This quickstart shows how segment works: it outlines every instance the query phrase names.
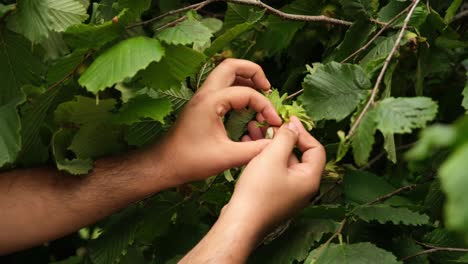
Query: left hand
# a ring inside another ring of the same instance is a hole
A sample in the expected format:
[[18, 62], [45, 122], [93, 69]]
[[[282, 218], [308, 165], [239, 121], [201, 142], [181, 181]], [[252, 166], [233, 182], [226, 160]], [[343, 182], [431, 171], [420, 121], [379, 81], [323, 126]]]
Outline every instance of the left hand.
[[162, 155], [161, 163], [165, 163], [169, 166], [168, 170], [174, 170], [176, 175], [173, 176], [178, 184], [204, 179], [217, 174], [228, 168], [245, 164], [262, 151], [269, 141], [265, 139], [247, 142], [234, 142], [229, 139], [223, 124], [223, 117], [230, 109], [239, 110], [248, 107], [259, 113], [270, 125], [279, 126], [282, 122], [271, 103], [268, 99], [255, 89], [266, 91], [270, 90], [270, 84], [260, 66], [250, 61], [234, 59], [227, 59], [214, 69], [200, 89], [186, 106], [166, 138], [159, 147]]

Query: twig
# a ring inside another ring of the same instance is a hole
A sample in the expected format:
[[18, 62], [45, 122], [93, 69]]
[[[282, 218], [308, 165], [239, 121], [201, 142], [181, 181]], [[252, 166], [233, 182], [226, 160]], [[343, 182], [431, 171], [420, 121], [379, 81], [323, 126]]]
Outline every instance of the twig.
[[379, 89], [380, 84], [383, 79], [390, 62], [399, 47], [399, 46], [409, 22], [420, 0], [414, 0], [410, 10], [405, 18], [404, 23], [399, 34], [391, 51], [387, 57], [379, 74], [376, 82], [372, 90], [371, 95], [367, 103], [352, 126], [346, 137], [346, 140], [349, 140], [354, 134], [357, 128], [361, 122], [363, 118], [370, 108], [370, 106], [374, 104], [375, 98]]
[[[373, 164], [380, 160], [386, 153], [386, 151], [382, 151], [372, 159], [365, 165], [359, 168], [360, 171], [370, 168]], [[407, 144], [396, 147], [396, 150], [404, 150], [409, 148], [414, 145], [414, 143], [411, 143]]]
[[408, 12], [411, 7], [411, 5], [407, 7], [394, 17], [390, 20], [373, 36], [365, 45], [360, 48], [343, 60], [342, 59], [341, 63], [344, 63], [357, 55], [368, 48], [377, 38], [395, 22], [402, 16], [407, 12]]
[[[339, 63], [344, 63], [346, 62], [368, 48], [384, 31], [391, 27], [391, 25], [395, 22], [402, 16], [410, 9], [411, 5], [407, 7], [394, 17], [392, 19], [385, 23], [384, 22], [380, 22], [379, 24], [383, 24], [383, 26], [366, 44], [360, 48], [343, 60]], [[304, 89], [301, 89], [296, 92], [288, 96], [286, 99], [291, 99], [303, 93]]]
[[399, 260], [403, 261], [408, 260], [408, 259], [422, 255], [440, 251], [457, 252], [468, 252], [468, 248], [459, 248], [445, 247], [441, 247], [424, 243], [423, 242], [415, 241], [417, 243], [424, 246], [425, 247], [430, 248], [405, 257], [404, 257]]
[[17, 4], [15, 3], [13, 7], [9, 10], [2, 16], [0, 18], [0, 22], [3, 22], [4, 18], [5, 19], [17, 9]]
[[219, 0], [206, 0], [201, 2], [170, 11], [155, 17], [148, 20], [143, 21], [127, 26], [126, 29], [130, 29], [136, 27], [146, 25], [166, 17], [168, 16], [177, 14], [191, 10], [198, 10], [211, 3]]
[[342, 183], [342, 180], [337, 180], [339, 181], [334, 182], [332, 186], [331, 186], [326, 190], [322, 193], [314, 198], [310, 204], [312, 205], [316, 205], [322, 198], [333, 190]]
[[[238, 4], [258, 7], [264, 9], [269, 13], [277, 16], [283, 19], [288, 20], [296, 21], [315, 22], [324, 22], [348, 26], [352, 25], [352, 22], [347, 21], [333, 18], [322, 15], [316, 16], [304, 15], [292, 14], [281, 11], [270, 6], [258, 0], [206, 0], [201, 2], [184, 7], [179, 9], [173, 10], [148, 20], [133, 24], [126, 27], [128, 29], [139, 26], [145, 25], [156, 21], [168, 16], [173, 15], [187, 11], [192, 10], [197, 10], [202, 8], [209, 4], [216, 2], [221, 2], [234, 3]], [[371, 21], [375, 23], [380, 24], [383, 22], [375, 21]]]
[[91, 50], [90, 52], [88, 52], [78, 64], [65, 76], [60, 80], [56, 82], [47, 88], [47, 90], [51, 90], [60, 85], [69, 79], [75, 74], [78, 69], [92, 54]]
[[403, 192], [409, 190], [416, 188], [419, 185], [417, 184], [412, 184], [400, 188], [385, 195], [378, 197], [372, 201], [369, 202], [364, 205], [372, 205], [377, 203], [382, 202], [389, 199], [390, 198]]
[[165, 24], [161, 26], [156, 29], [155, 30], [155, 31], [159, 31], [168, 27], [174, 26], [183, 21], [187, 19], [187, 16], [183, 16], [181, 17], [180, 17]]
[[468, 17], [468, 9], [466, 10], [465, 10], [461, 12], [456, 15], [455, 16], [452, 21], [452, 22], [458, 20], [459, 20], [466, 17], [467, 15]]
[[313, 22], [326, 22], [334, 24], [344, 25], [348, 26], [352, 25], [352, 22], [347, 21], [333, 18], [322, 15], [317, 16], [301, 15], [286, 13], [270, 6], [266, 4], [259, 0], [218, 0], [220, 1], [239, 4], [246, 5], [255, 6], [264, 9], [269, 13], [277, 16], [283, 19], [288, 20], [298, 21]]
[[301, 89], [299, 90], [296, 92], [295, 92], [292, 94], [286, 97], [286, 101], [287, 100], [294, 98], [296, 96], [301, 94], [304, 90], [305, 89]]
[[323, 244], [319, 247], [317, 252], [313, 259], [315, 260], [319, 257], [322, 252], [337, 236], [341, 235], [342, 232], [345, 225], [347, 221], [347, 218], [344, 218], [340, 223], [340, 224], [336, 232]]

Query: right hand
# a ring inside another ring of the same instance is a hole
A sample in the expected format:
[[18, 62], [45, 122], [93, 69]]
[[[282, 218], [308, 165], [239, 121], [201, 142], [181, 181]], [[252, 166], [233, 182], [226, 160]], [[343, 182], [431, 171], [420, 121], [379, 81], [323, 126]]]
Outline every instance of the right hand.
[[[298, 210], [306, 206], [313, 194], [318, 191], [321, 177], [326, 161], [325, 150], [319, 142], [307, 132], [297, 117], [292, 117], [291, 122], [280, 127], [275, 134], [273, 141], [258, 155], [248, 164], [236, 185], [232, 198], [222, 212], [223, 218], [227, 218], [233, 221], [243, 221], [248, 222], [252, 229], [261, 236], [271, 228], [290, 217]], [[303, 152], [301, 161], [291, 153], [295, 145]]]

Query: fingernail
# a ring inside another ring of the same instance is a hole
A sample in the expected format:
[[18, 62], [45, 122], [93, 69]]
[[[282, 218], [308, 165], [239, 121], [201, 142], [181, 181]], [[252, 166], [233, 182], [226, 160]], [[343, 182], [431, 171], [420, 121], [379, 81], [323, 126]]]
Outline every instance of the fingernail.
[[296, 125], [292, 122], [291, 122], [289, 123], [288, 123], [287, 127], [291, 130], [297, 134], [299, 133], [299, 131]]

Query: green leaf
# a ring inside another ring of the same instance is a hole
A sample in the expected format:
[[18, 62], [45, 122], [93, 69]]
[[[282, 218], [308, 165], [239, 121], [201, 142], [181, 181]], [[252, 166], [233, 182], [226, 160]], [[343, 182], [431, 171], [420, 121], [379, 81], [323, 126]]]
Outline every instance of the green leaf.
[[160, 122], [156, 121], [150, 122], [141, 122], [132, 124], [128, 129], [127, 134], [126, 132], [125, 138], [128, 144], [134, 146], [141, 147], [150, 144], [158, 138], [162, 138], [160, 137], [166, 132], [167, 128], [163, 126]]
[[16, 4], [10, 4], [8, 5], [0, 4], [0, 18], [1, 18], [6, 14], [15, 10], [16, 8]]
[[0, 133], [0, 168], [15, 161], [18, 154], [21, 148], [21, 135], [20, 137], [21, 126], [20, 119], [16, 109], [18, 104], [22, 102], [24, 98], [23, 99], [11, 100], [9, 104], [0, 105], [0, 126], [2, 129], [2, 133]]
[[88, 18], [85, 7], [79, 1], [73, 0], [46, 0], [42, 1], [30, 0], [22, 0], [18, 1], [16, 14], [11, 17], [8, 26], [13, 30], [22, 34], [34, 43], [37, 43], [47, 38], [50, 31], [64, 32], [66, 28], [72, 25], [78, 24]]
[[190, 19], [185, 20], [174, 27], [170, 27], [163, 30], [156, 35], [157, 38], [165, 43], [177, 45], [182, 44], [180, 45], [196, 44], [202, 46], [206, 43], [210, 41], [211, 37], [213, 36], [211, 30], [204, 25], [199, 20], [188, 18]]
[[79, 49], [75, 50], [75, 51], [52, 62], [47, 71], [46, 79], [48, 84], [52, 84], [60, 81], [71, 73], [83, 60], [87, 50]]
[[[389, 21], [398, 14], [409, 5], [409, 1], [390, 1], [386, 6], [382, 7], [378, 14], [378, 20], [383, 22], [387, 22]], [[423, 5], [420, 5], [415, 8], [414, 12], [409, 21], [408, 25], [414, 27], [418, 27], [422, 25], [425, 21], [428, 16], [427, 7]], [[403, 15], [396, 21], [392, 25], [396, 27], [401, 27], [404, 22], [405, 16]], [[431, 10], [431, 14], [435, 12], [434, 10]]]
[[468, 233], [468, 227], [466, 224], [468, 221], [468, 209], [466, 205], [468, 201], [464, 187], [468, 185], [468, 172], [466, 169], [466, 163], [468, 159], [468, 143], [465, 143], [457, 148], [455, 152], [451, 154], [449, 158], [443, 163], [439, 170], [441, 185], [447, 197], [447, 200], [445, 206], [445, 219], [447, 227], [450, 229], [466, 233]]
[[366, 222], [375, 221], [379, 222], [381, 224], [386, 224], [387, 222], [391, 222], [396, 225], [402, 224], [405, 225], [423, 225], [428, 224], [429, 220], [428, 216], [424, 214], [420, 214], [403, 207], [401, 208], [397, 208], [386, 205], [363, 205], [365, 206], [360, 206], [353, 210], [353, 214]]
[[468, 114], [468, 71], [466, 75], [467, 76], [467, 80], [465, 84], [465, 86], [462, 93], [463, 97], [462, 105], [465, 109], [467, 114]]
[[[29, 100], [28, 103], [23, 106], [21, 110], [22, 118], [21, 122], [22, 124], [22, 129], [21, 133], [22, 137], [22, 148], [19, 160], [21, 164], [30, 166], [42, 163], [46, 161], [49, 153], [48, 144], [41, 137], [41, 131], [46, 125], [47, 116], [55, 105], [57, 98], [62, 92], [63, 87], [58, 87], [46, 91], [37, 97]], [[33, 88], [40, 89], [37, 87], [31, 87]]]
[[360, 64], [367, 73], [372, 74], [381, 68], [386, 58], [391, 51], [396, 41], [397, 35], [392, 35], [392, 36], [384, 38], [379, 39], [379, 41], [366, 55], [360, 62]]
[[58, 170], [63, 171], [75, 175], [88, 173], [92, 168], [92, 161], [89, 159], [84, 160], [80, 159], [72, 159], [70, 160], [67, 156], [67, 149], [72, 140], [73, 136], [73, 131], [69, 129], [60, 129], [54, 133], [52, 140], [52, 150], [56, 164]]
[[74, 152], [77, 158], [82, 159], [97, 158], [105, 155], [118, 153], [124, 149], [123, 140], [123, 131], [120, 127], [102, 123], [91, 123], [83, 126], [78, 130], [74, 136], [68, 149]]
[[228, 7], [224, 17], [224, 29], [229, 29], [239, 24], [241, 24], [247, 22], [254, 21], [261, 11], [253, 7], [244, 5], [229, 3], [228, 2]]
[[155, 90], [166, 90], [171, 88], [180, 87], [180, 83], [190, 76], [196, 73], [203, 62], [207, 59], [205, 55], [187, 47], [179, 45], [175, 46], [171, 45], [166, 47], [165, 57], [160, 61], [151, 63], [148, 68], [143, 71], [139, 74], [142, 83]]
[[366, 242], [362, 243], [348, 244], [330, 244], [323, 251], [320, 247], [312, 251], [304, 263], [307, 264], [337, 263], [344, 264], [372, 264], [376, 263], [383, 264], [393, 264], [400, 263], [392, 253], [377, 247], [373, 244]]
[[300, 218], [294, 222], [290, 228], [283, 234], [272, 242], [259, 248], [254, 254], [252, 258], [253, 262], [258, 263], [268, 263], [272, 264], [277, 263], [279, 264], [300, 262], [305, 260], [308, 254], [310, 249], [316, 242], [320, 241], [325, 234], [335, 232], [339, 225], [339, 223], [329, 219], [314, 219]]
[[74, 100], [72, 101], [65, 102], [59, 105], [55, 111], [55, 122], [62, 124], [68, 124], [72, 123], [82, 125], [89, 123], [104, 123], [109, 121], [111, 115], [110, 111], [114, 110], [116, 102], [114, 99], [110, 99], [100, 100], [98, 105], [95, 99], [87, 97], [81, 96], [76, 96]]
[[355, 133], [351, 139], [351, 143], [353, 150], [353, 156], [356, 164], [360, 166], [364, 166], [367, 162], [370, 156], [375, 139], [374, 135], [376, 131], [376, 110], [369, 110], [364, 116], [361, 122], [357, 128]]
[[457, 137], [457, 132], [455, 128], [448, 125], [437, 124], [423, 130], [420, 135], [420, 138], [412, 149], [406, 153], [406, 158], [413, 160], [421, 160], [426, 158], [434, 154], [434, 150], [452, 145], [455, 141]]
[[[267, 26], [264, 32], [260, 32], [256, 41], [257, 43], [255, 49], [261, 50], [267, 56], [271, 56], [279, 54], [285, 49], [289, 47], [297, 32], [307, 24], [301, 21], [289, 21], [275, 15], [269, 15], [265, 22], [261, 23]], [[324, 2], [319, 0], [295, 0], [280, 9], [283, 12], [292, 14], [307, 15], [322, 15]]]
[[140, 221], [138, 206], [130, 206], [124, 210], [124, 211], [112, 216], [109, 220], [108, 224], [103, 228], [104, 232], [98, 239], [92, 240], [89, 246], [89, 255], [94, 264], [103, 264], [114, 263], [125, 254], [125, 252], [134, 239], [136, 230]]
[[193, 94], [192, 90], [191, 90], [184, 86], [182, 86], [178, 88], [172, 88], [168, 90], [158, 91], [157, 92], [157, 97], [170, 99], [172, 107], [176, 113], [180, 112], [183, 108], [186, 103], [192, 98]]
[[[413, 255], [420, 252], [424, 250], [424, 248], [420, 245], [416, 243], [413, 239], [404, 237], [403, 238], [399, 238], [393, 239], [392, 252], [400, 259], [401, 259], [407, 256]], [[407, 259], [406, 263], [411, 264], [430, 264], [429, 260], [428, 259], [428, 255], [424, 254], [422, 255], [417, 256], [410, 258], [412, 259]]]
[[437, 104], [429, 98], [425, 97], [401, 98], [394, 98], [390, 97], [381, 101], [376, 109], [377, 113], [377, 128], [384, 133], [409, 133], [414, 129], [424, 127], [426, 123], [434, 119], [438, 108]]
[[397, 162], [396, 151], [395, 143], [394, 134], [388, 133], [386, 133], [382, 136], [384, 136], [384, 148], [387, 153], [387, 158], [394, 163], [396, 163]]
[[212, 43], [210, 47], [205, 50], [205, 54], [207, 57], [211, 57], [221, 50], [232, 41], [238, 37], [238, 36], [252, 28], [255, 24], [257, 22], [263, 17], [264, 11], [259, 13], [258, 13], [249, 21], [235, 26], [231, 28], [215, 39]]
[[355, 110], [360, 101], [365, 98], [367, 93], [365, 90], [370, 88], [371, 84], [365, 73], [359, 66], [350, 64], [340, 64], [335, 62], [331, 62], [326, 64], [315, 64], [313, 69], [311, 69], [309, 74], [305, 77], [303, 84], [304, 91], [303, 104], [309, 115], [313, 120], [334, 119], [338, 121], [343, 119]]
[[375, 15], [379, 7], [379, 1], [377, 0], [340, 0], [342, 7], [346, 14], [350, 17], [360, 17], [362, 16], [368, 18], [373, 18]]
[[20, 88], [26, 84], [34, 84], [39, 83], [40, 80], [39, 75], [43, 72], [44, 67], [39, 58], [35, 57], [31, 50], [31, 43], [20, 35], [7, 30], [0, 30], [0, 61], [2, 62], [0, 65], [0, 79], [2, 83], [0, 90], [0, 106], [8, 103], [13, 99], [22, 96]]
[[265, 96], [269, 99], [284, 122], [290, 122], [290, 117], [295, 116], [303, 123], [304, 127], [308, 130], [312, 130], [314, 124], [310, 117], [307, 114], [304, 108], [296, 101], [294, 101], [290, 104], [285, 102], [287, 98], [287, 94], [280, 95], [278, 89], [272, 89], [272, 91]]
[[64, 39], [71, 47], [85, 49], [102, 47], [105, 44], [118, 38], [123, 31], [124, 31], [124, 27], [118, 23], [114, 23], [111, 21], [107, 21], [106, 23], [97, 25], [91, 24], [80, 24], [69, 27], [64, 33]]
[[122, 109], [116, 118], [115, 121], [119, 123], [130, 124], [141, 121], [147, 118], [160, 122], [164, 124], [164, 117], [170, 113], [172, 109], [171, 104], [169, 100], [165, 98], [159, 98], [155, 99], [150, 97], [146, 95], [141, 95], [131, 99]]
[[449, 7], [446, 11], [444, 19], [448, 25], [449, 24], [450, 24], [455, 16], [458, 9], [462, 4], [465, 1], [461, 0], [453, 0]]
[[138, 20], [139, 20], [141, 16], [144, 12], [150, 8], [151, 4], [151, 0], [140, 0], [136, 1], [132, 0], [118, 0], [118, 5], [120, 9], [125, 9], [129, 10], [125, 17], [125, 22], [129, 21]]
[[[347, 174], [344, 178], [344, 193], [347, 200], [355, 203], [364, 204], [372, 201], [377, 198], [381, 196], [390, 193], [396, 189], [382, 178], [370, 173], [361, 171], [354, 171]], [[394, 196], [385, 202], [385, 204], [398, 205], [404, 205], [409, 203], [407, 199], [399, 196]]]
[[[451, 232], [444, 228], [439, 227], [425, 234], [422, 239], [422, 242], [432, 245], [435, 245], [441, 247], [464, 247], [465, 245], [463, 242], [461, 237], [457, 233]], [[438, 263], [453, 263], [451, 262], [457, 263], [456, 259], [460, 258], [467, 253], [455, 252], [444, 252], [442, 251], [438, 253], [436, 252], [430, 255], [432, 261]], [[460, 263], [466, 263], [465, 261]]]
[[363, 46], [366, 42], [371, 34], [376, 30], [376, 25], [365, 20], [359, 20], [354, 22], [352, 26], [347, 30], [345, 36], [343, 40], [329, 57], [325, 61], [327, 62], [332, 60], [340, 62]]
[[255, 115], [255, 111], [254, 111], [250, 109], [243, 109], [243, 110], [232, 112], [229, 117], [225, 125], [227, 133], [230, 139], [236, 141], [240, 139], [242, 135], [246, 132], [248, 122], [252, 120], [252, 119]]
[[146, 68], [152, 61], [160, 61], [164, 53], [164, 49], [157, 40], [141, 36], [131, 38], [120, 42], [107, 50], [96, 59], [78, 80], [79, 84], [87, 88], [88, 91], [95, 93], [99, 92], [112, 85], [127, 78], [133, 77], [138, 71]]

